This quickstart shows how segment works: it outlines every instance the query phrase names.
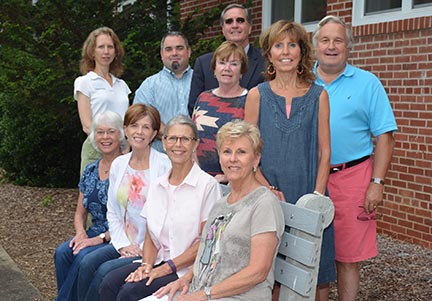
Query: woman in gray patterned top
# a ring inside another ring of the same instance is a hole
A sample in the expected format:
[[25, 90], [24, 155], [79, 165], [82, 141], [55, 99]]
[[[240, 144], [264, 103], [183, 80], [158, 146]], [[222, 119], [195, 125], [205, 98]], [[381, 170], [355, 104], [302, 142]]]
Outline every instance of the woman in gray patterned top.
[[153, 296], [161, 300], [271, 300], [274, 280], [274, 261], [281, 236], [284, 230], [284, 221], [281, 208], [275, 195], [267, 188], [261, 185], [256, 179], [254, 173], [259, 163], [262, 146], [262, 141], [257, 127], [244, 121], [237, 120], [226, 124], [219, 130], [217, 137], [217, 147], [222, 169], [228, 180], [231, 189], [230, 193], [217, 202], [211, 211], [204, 230], [199, 249], [193, 268], [182, 277], [157, 291]]

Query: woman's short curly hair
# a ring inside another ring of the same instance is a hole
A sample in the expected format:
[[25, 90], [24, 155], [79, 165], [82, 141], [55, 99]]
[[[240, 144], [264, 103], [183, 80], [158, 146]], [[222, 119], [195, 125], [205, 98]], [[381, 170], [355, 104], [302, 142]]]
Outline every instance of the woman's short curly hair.
[[98, 146], [95, 140], [95, 133], [98, 128], [102, 126], [107, 126], [116, 130], [119, 131], [120, 137], [120, 148], [123, 149], [128, 144], [125, 138], [123, 125], [123, 121], [119, 114], [111, 111], [104, 111], [106, 112], [99, 113], [93, 118], [89, 134], [89, 138], [94, 148], [98, 150]]
[[218, 153], [221, 149], [222, 143], [227, 140], [234, 140], [244, 136], [248, 138], [251, 141], [255, 154], [261, 154], [263, 146], [263, 142], [261, 138], [260, 132], [257, 126], [244, 120], [236, 119], [235, 120], [228, 122], [221, 127], [218, 132], [216, 138], [216, 142]]

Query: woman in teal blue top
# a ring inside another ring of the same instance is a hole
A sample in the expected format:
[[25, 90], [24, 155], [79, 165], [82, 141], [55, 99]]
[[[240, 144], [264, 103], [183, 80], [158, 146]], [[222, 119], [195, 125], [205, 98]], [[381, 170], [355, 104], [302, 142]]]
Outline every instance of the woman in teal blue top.
[[[264, 142], [260, 167], [257, 172], [257, 178], [264, 184], [271, 188], [281, 200], [294, 203], [303, 195], [309, 193], [325, 194], [329, 172], [330, 164], [329, 102], [327, 92], [321, 87], [313, 83], [315, 78], [312, 70], [313, 64], [312, 49], [308, 34], [300, 24], [283, 20], [279, 20], [260, 36], [260, 45], [267, 59], [266, 81], [250, 91], [247, 98], [245, 108], [245, 120], [258, 125]], [[324, 233], [318, 281], [317, 300], [328, 300], [329, 282], [335, 280], [333, 225], [329, 226]]]

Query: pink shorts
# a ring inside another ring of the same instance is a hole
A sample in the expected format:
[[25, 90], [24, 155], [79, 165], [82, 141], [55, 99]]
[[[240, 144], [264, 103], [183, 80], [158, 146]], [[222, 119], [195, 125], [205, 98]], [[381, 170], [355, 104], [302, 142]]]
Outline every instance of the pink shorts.
[[376, 220], [361, 221], [356, 217], [363, 212], [363, 208], [358, 207], [364, 205], [365, 195], [371, 178], [373, 166], [372, 158], [361, 163], [352, 167], [330, 174], [328, 184], [329, 195], [333, 202], [335, 207], [334, 228], [335, 250], [335, 257], [336, 261], [348, 263], [359, 262], [378, 255], [376, 235]]

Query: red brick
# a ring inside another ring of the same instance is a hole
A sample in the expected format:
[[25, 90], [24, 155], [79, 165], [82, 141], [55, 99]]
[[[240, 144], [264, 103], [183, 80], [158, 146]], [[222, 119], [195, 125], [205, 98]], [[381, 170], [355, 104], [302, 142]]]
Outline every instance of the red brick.
[[428, 210], [424, 210], [424, 209], [417, 208], [415, 211], [415, 213], [417, 216], [421, 216], [427, 218], [432, 219], [432, 211]]
[[[424, 222], [425, 222], [423, 218], [419, 217], [416, 215], [408, 215], [408, 220], [418, 224], [424, 224]], [[412, 228], [412, 227], [413, 226], [409, 227]]]
[[414, 223], [403, 220], [398, 220], [398, 224], [397, 222], [398, 225], [406, 228], [411, 229], [413, 228], [413, 224]]
[[414, 223], [413, 226], [414, 224], [414, 230], [416, 230], [420, 232], [421, 233], [429, 233], [430, 229], [431, 228], [425, 225], [422, 225]]
[[401, 234], [400, 237], [403, 241], [408, 241], [406, 242], [414, 243], [417, 241], [421, 241], [422, 234], [417, 231], [411, 230], [407, 230], [406, 235]]

